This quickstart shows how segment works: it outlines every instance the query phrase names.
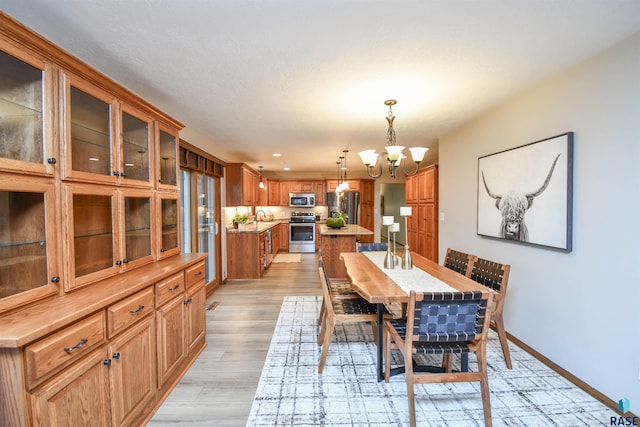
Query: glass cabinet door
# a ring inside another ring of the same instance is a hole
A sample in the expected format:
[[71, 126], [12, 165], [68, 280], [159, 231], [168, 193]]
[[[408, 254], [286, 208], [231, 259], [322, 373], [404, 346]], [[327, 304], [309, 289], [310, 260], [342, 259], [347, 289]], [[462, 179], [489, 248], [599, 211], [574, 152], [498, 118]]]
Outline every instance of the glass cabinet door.
[[177, 154], [178, 144], [176, 136], [161, 129], [159, 130], [159, 163], [158, 167], [159, 173], [159, 187], [168, 186], [174, 187], [177, 186]]
[[164, 194], [160, 196], [159, 201], [160, 222], [161, 226], [161, 234], [159, 244], [159, 258], [164, 258], [181, 252], [180, 251], [178, 227], [179, 222], [178, 213], [179, 193], [174, 195], [168, 195]]
[[133, 115], [123, 110], [121, 123], [122, 129], [122, 153], [123, 159], [119, 174], [123, 178], [142, 181], [149, 185], [152, 185], [150, 178], [150, 136], [151, 124], [150, 120], [144, 120]]
[[127, 192], [123, 199], [124, 227], [124, 259], [122, 260], [124, 268], [132, 268], [146, 262], [150, 262], [153, 258], [152, 239], [152, 196]]
[[72, 170], [111, 176], [111, 160], [112, 156], [111, 145], [110, 118], [111, 108], [109, 104], [72, 86], [71, 89], [71, 144]]
[[0, 312], [7, 308], [23, 304], [58, 291], [57, 283], [61, 280], [57, 275], [56, 261], [53, 255], [58, 251], [52, 238], [55, 219], [46, 217], [53, 214], [53, 184], [30, 182], [27, 190], [25, 185], [17, 185], [14, 178], [10, 183], [0, 177]]
[[74, 186], [69, 184], [66, 186], [68, 209], [71, 216], [69, 245], [69, 249], [72, 267], [70, 274], [73, 279], [69, 286], [72, 288], [81, 286], [106, 277], [119, 271], [122, 261], [118, 256], [118, 246], [116, 241], [117, 219], [115, 212], [116, 201], [115, 192], [112, 188], [86, 185]]
[[44, 71], [45, 67], [42, 61], [33, 60], [34, 65], [25, 62], [0, 50], [0, 166], [25, 172], [40, 172], [53, 173], [52, 166], [47, 162], [55, 163], [55, 159], [46, 157], [51, 155], [49, 146], [45, 142], [45, 135], [44, 131], [45, 119], [43, 115], [45, 102]]

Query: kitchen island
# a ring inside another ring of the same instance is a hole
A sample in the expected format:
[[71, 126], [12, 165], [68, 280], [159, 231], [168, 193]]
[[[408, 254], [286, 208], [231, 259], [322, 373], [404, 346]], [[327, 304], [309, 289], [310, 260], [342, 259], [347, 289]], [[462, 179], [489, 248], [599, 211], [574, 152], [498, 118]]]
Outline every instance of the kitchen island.
[[322, 223], [319, 227], [320, 249], [327, 273], [330, 279], [347, 279], [347, 274], [343, 262], [340, 258], [340, 254], [344, 252], [357, 252], [356, 245], [357, 236], [369, 236], [375, 234], [370, 230], [355, 224], [349, 224], [339, 228], [332, 228]]
[[236, 279], [259, 279], [262, 275], [264, 271], [270, 264], [273, 258], [279, 250], [278, 239], [278, 226], [282, 223], [279, 221], [271, 221], [267, 222], [262, 222], [246, 224], [244, 230], [240, 230], [233, 228], [227, 228], [227, 278], [231, 280]]

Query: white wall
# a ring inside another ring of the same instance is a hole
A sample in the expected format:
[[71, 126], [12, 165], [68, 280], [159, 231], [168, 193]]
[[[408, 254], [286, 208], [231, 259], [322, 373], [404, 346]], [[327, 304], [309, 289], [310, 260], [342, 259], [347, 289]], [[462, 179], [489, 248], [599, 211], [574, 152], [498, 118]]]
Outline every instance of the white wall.
[[[573, 68], [538, 85], [440, 140], [440, 212], [445, 214], [445, 220], [440, 222], [439, 253], [442, 260], [448, 246], [512, 266], [505, 308], [505, 320], [507, 331], [616, 402], [623, 397], [630, 399], [632, 413], [640, 413], [640, 230], [638, 214], [640, 210], [640, 32], [628, 40]], [[476, 231], [477, 169], [478, 157], [568, 132], [574, 131], [573, 251], [569, 254], [513, 243], [478, 237]]]

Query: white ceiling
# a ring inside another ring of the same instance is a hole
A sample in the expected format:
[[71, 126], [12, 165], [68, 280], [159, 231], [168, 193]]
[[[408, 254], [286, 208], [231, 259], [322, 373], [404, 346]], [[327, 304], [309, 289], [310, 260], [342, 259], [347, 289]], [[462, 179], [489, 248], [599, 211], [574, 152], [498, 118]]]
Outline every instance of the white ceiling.
[[[337, 177], [336, 160], [348, 148], [349, 175], [354, 177], [364, 169], [355, 153], [366, 148], [383, 149], [387, 130], [385, 99], [397, 98], [395, 127], [399, 146], [428, 145], [427, 164], [437, 161], [438, 138], [528, 87], [583, 60], [640, 30], [640, 0], [494, 0], [490, 1], [430, 0], [287, 0], [0, 0], [0, 9], [187, 125], [182, 137], [226, 161], [245, 161], [255, 168], [264, 164], [266, 176], [275, 176], [287, 164], [292, 177], [311, 171], [322, 177]], [[283, 154], [280, 159], [271, 156], [275, 151]]]

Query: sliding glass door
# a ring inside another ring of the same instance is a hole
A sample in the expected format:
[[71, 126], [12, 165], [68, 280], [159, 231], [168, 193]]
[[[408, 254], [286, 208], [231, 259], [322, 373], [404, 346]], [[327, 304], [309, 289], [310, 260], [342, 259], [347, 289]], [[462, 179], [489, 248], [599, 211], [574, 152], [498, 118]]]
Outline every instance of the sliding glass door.
[[219, 178], [212, 177], [201, 173], [188, 170], [181, 170], [182, 247], [185, 252], [194, 252], [209, 253], [205, 263], [205, 276], [207, 284], [215, 286], [220, 283], [221, 279], [220, 275], [221, 257], [220, 251], [221, 243], [219, 214], [220, 216], [220, 201], [219, 192], [220, 182]]
[[198, 202], [197, 204], [198, 252], [206, 252], [210, 254], [205, 263], [205, 271], [207, 284], [217, 278], [218, 274], [215, 261], [216, 257], [216, 251], [215, 238], [218, 233], [218, 223], [215, 208], [215, 195], [214, 178], [204, 175], [196, 174]]

